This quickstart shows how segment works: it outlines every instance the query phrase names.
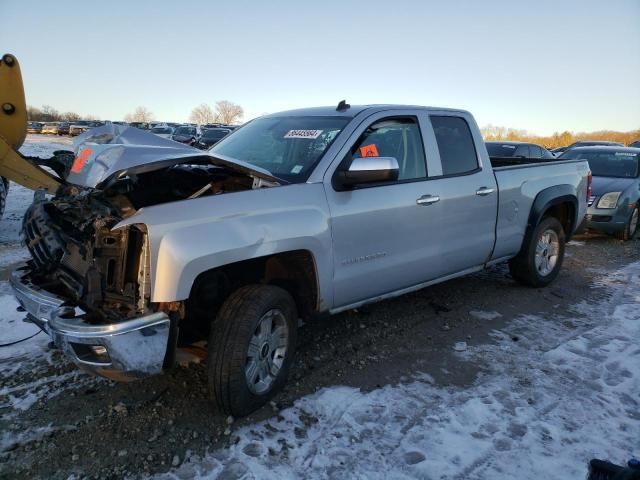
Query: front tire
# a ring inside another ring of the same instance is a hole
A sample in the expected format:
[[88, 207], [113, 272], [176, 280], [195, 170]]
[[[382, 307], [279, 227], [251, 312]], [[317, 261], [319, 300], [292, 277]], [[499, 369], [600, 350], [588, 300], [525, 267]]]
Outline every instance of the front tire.
[[283, 289], [272, 285], [251, 285], [240, 288], [230, 295], [213, 321], [209, 337], [208, 383], [212, 398], [220, 410], [237, 417], [245, 416], [263, 405], [284, 386], [294, 356], [297, 334], [297, 312], [295, 302], [289, 293]]
[[624, 241], [628, 241], [633, 239], [637, 233], [640, 223], [640, 210], [636, 204], [625, 226], [624, 230], [616, 235], [617, 238]]
[[562, 265], [565, 249], [565, 231], [556, 217], [544, 217], [535, 229], [528, 243], [518, 255], [509, 261], [509, 267], [512, 277], [520, 283], [537, 288], [547, 286], [556, 278]]

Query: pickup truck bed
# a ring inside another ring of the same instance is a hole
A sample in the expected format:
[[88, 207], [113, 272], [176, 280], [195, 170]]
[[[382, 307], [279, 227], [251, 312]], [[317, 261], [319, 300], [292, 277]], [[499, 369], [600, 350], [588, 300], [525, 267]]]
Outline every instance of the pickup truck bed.
[[[578, 179], [583, 178], [586, 174], [584, 162], [551, 161], [536, 159], [496, 159], [492, 157], [491, 162], [499, 189], [499, 200], [498, 217], [496, 227], [496, 244], [492, 258], [497, 259], [514, 255], [520, 251], [524, 238], [525, 228], [529, 223], [529, 216], [536, 216], [540, 213], [533, 211], [533, 205], [540, 192], [545, 191], [545, 196], [556, 199], [572, 195], [573, 189], [570, 185]], [[568, 241], [584, 216], [585, 210], [575, 212], [576, 217], [566, 234], [566, 241]]]

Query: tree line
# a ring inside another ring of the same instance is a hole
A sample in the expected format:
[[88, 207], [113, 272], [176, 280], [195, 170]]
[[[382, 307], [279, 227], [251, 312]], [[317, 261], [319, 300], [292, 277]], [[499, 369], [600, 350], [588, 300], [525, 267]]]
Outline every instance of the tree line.
[[[191, 111], [189, 118], [190, 121], [201, 125], [211, 123], [233, 124], [241, 121], [244, 115], [244, 109], [239, 105], [227, 100], [222, 100], [215, 103], [213, 107], [205, 103], [200, 104]], [[58, 121], [66, 121], [71, 122], [81, 120], [95, 120], [98, 118], [93, 115], [81, 115], [75, 112], [61, 112], [49, 105], [44, 105], [40, 108], [32, 106], [27, 106], [27, 117], [29, 121], [51, 122]], [[139, 106], [133, 111], [124, 116], [124, 120], [128, 122], [152, 122], [154, 115], [146, 106]]]
[[584, 140], [602, 140], [618, 142], [627, 145], [636, 140], [640, 139], [640, 129], [624, 132], [609, 130], [603, 130], [591, 132], [574, 132], [568, 131], [556, 132], [549, 136], [538, 136], [524, 130], [490, 125], [480, 128], [485, 141], [522, 141], [542, 145], [550, 149], [560, 147], [567, 146], [577, 141]]
[[[200, 104], [192, 110], [189, 117], [189, 121], [201, 125], [214, 123], [229, 124], [239, 123], [245, 114], [243, 108], [239, 105], [227, 100], [222, 100], [217, 102], [213, 107], [205, 103]], [[139, 106], [132, 112], [126, 115], [124, 120], [128, 122], [148, 122], [152, 121], [154, 115], [149, 109], [143, 106]]]
[[44, 105], [40, 108], [32, 106], [27, 106], [27, 117], [29, 121], [51, 122], [58, 121], [66, 121], [71, 122], [81, 120], [95, 120], [98, 118], [94, 115], [81, 115], [75, 112], [67, 111], [69, 112], [61, 112], [49, 105]]

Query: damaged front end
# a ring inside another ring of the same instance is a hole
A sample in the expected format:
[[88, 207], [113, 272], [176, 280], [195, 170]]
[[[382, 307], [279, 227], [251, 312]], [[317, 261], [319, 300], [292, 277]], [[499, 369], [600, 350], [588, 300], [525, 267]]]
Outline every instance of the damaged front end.
[[55, 196], [38, 195], [26, 213], [23, 222], [23, 239], [33, 259], [13, 273], [11, 280], [17, 299], [28, 314], [28, 319], [42, 328], [80, 366], [107, 377], [119, 380], [133, 379], [159, 373], [174, 357], [178, 325], [184, 313], [182, 302], [152, 303], [151, 264], [148, 236], [144, 225], [117, 226], [120, 222], [146, 206], [275, 185], [278, 181], [266, 173], [166, 140], [136, 129], [107, 126], [90, 131], [78, 138], [74, 155], [58, 154], [56, 160], [47, 163], [64, 181]]
[[172, 322], [171, 312], [165, 312], [150, 303], [150, 264], [147, 236], [142, 224], [121, 229], [112, 229], [123, 217], [101, 192], [84, 190], [76, 193], [76, 187], [65, 187], [55, 198], [37, 198], [26, 213], [23, 222], [23, 239], [33, 258], [25, 265], [12, 273], [11, 282], [17, 299], [28, 314], [28, 319], [47, 332], [58, 346], [80, 366], [106, 377], [118, 380], [129, 380], [159, 373], [166, 361]]

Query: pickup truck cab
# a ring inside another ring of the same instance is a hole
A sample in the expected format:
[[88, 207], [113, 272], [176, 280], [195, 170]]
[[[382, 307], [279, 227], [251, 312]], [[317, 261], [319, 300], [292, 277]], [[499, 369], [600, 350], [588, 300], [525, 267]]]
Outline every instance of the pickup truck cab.
[[78, 365], [113, 379], [133, 379], [156, 373], [171, 365], [177, 347], [194, 339], [208, 338], [209, 387], [217, 406], [234, 415], [244, 415], [264, 404], [284, 383], [294, 355], [299, 318], [335, 313], [399, 295], [508, 261], [514, 280], [539, 288], [552, 282], [561, 268], [566, 243], [584, 216], [591, 181], [587, 161], [500, 159], [493, 165], [471, 113], [453, 109], [386, 105], [350, 107], [342, 102], [339, 106], [290, 111], [261, 117], [230, 134], [206, 152], [128, 128], [113, 125], [96, 129], [79, 138], [73, 163], [60, 170], [60, 188], [55, 198], [36, 201], [25, 216], [25, 237], [34, 259], [11, 276], [15, 293], [31, 321], [42, 326]]

